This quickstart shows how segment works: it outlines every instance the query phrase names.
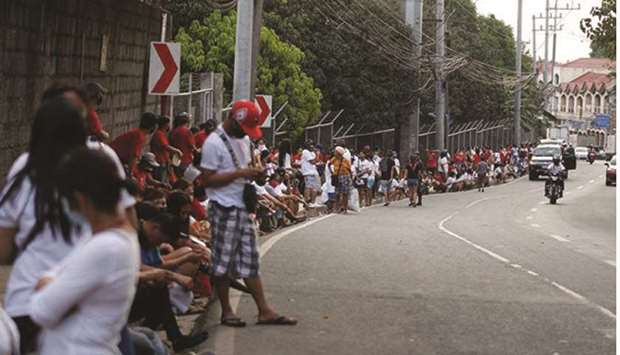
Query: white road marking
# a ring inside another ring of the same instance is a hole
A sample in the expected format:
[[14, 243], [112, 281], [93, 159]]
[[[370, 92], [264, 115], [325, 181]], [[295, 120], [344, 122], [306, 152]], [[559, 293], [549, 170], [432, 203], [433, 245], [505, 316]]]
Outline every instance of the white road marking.
[[593, 183], [596, 181], [594, 180], [589, 180], [589, 183]]
[[536, 228], [540, 228], [542, 227], [538, 224], [531, 224], [532, 227]]
[[599, 175], [599, 178], [603, 178], [605, 176], [603, 175]]
[[537, 212], [538, 209], [537, 208], [533, 208], [529, 211], [533, 212]]
[[533, 216], [527, 216], [526, 219], [528, 220], [532, 220], [533, 218]]
[[569, 240], [563, 237], [557, 235], [551, 234], [548, 236], [550, 237], [561, 242], [570, 242]]
[[563, 194], [568, 195], [572, 193], [573, 192], [569, 191], [567, 191]]
[[542, 205], [544, 205], [548, 202], [546, 201], [541, 201], [537, 204]]
[[489, 200], [491, 198], [482, 198], [484, 199], [480, 199], [472, 202], [465, 207], [468, 208], [472, 207], [477, 204], [481, 202]]
[[471, 246], [496, 260], [497, 260], [508, 265], [516, 270], [524, 271], [529, 275], [549, 284], [573, 298], [586, 305], [597, 310], [604, 315], [614, 320], [616, 319], [616, 315], [608, 309], [587, 299], [587, 298], [580, 294], [554, 281], [550, 280], [531, 270], [524, 268], [520, 264], [513, 263], [508, 259], [490, 250], [467, 239], [451, 231], [445, 227], [445, 223], [451, 219], [457, 214], [455, 213], [445, 218], [439, 222], [438, 227], [441, 231]]
[[331, 217], [335, 216], [337, 214], [330, 214], [313, 219], [302, 224], [283, 231], [277, 234], [270, 238], [264, 243], [259, 247], [260, 254], [260, 258], [264, 257], [265, 254], [279, 241], [288, 235], [299, 230], [307, 227], [313, 224]]
[[616, 267], [616, 262], [613, 260], [605, 260], [604, 262], [609, 265], [614, 266], [612, 267]]
[[582, 185], [580, 186], [578, 186], [577, 189], [580, 190], [584, 188], [584, 186]]

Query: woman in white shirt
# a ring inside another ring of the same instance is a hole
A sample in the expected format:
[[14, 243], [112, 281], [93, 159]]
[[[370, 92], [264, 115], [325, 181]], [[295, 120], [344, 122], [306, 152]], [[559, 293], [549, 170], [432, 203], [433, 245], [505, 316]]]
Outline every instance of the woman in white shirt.
[[292, 170], [292, 148], [291, 141], [285, 138], [280, 144], [278, 150], [279, 154], [278, 155], [278, 166], [287, 170]]
[[[6, 179], [7, 183], [0, 194], [0, 263], [6, 264], [15, 261], [7, 284], [4, 304], [6, 313], [13, 318], [19, 330], [22, 352], [35, 350], [36, 341], [39, 328], [31, 319], [29, 313], [30, 299], [37, 281], [44, 272], [55, 266], [70, 253], [78, 242], [90, 236], [88, 226], [73, 226], [65, 215], [61, 213], [60, 203], [55, 192], [56, 184], [54, 172], [59, 162], [69, 151], [84, 146], [101, 151], [115, 161], [120, 176], [124, 176], [124, 170], [113, 150], [104, 144], [88, 144], [86, 134], [80, 99], [76, 89], [69, 87], [49, 89], [44, 95], [44, 100], [34, 117], [28, 151], [20, 156], [13, 165]], [[124, 190], [121, 205], [125, 208], [131, 208], [136, 201]]]
[[89, 225], [93, 235], [79, 244], [63, 261], [39, 279], [30, 303], [30, 317], [42, 329], [39, 339], [39, 351], [41, 355], [63, 354], [67, 355], [78, 354], [119, 354], [120, 333], [127, 321], [129, 310], [135, 294], [140, 261], [139, 249], [136, 232], [129, 223], [124, 210], [118, 207], [124, 182], [119, 175], [114, 162], [103, 152], [85, 148], [80, 148], [70, 153], [61, 163], [57, 171], [58, 191], [63, 213], [75, 225]]

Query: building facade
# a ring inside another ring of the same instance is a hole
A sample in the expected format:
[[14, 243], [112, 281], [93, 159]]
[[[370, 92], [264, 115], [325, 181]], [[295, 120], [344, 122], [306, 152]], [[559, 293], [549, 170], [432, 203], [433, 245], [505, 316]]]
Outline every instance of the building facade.
[[[599, 58], [582, 58], [567, 63], [555, 65], [555, 72], [553, 76], [553, 95], [548, 99], [547, 110], [560, 120], [561, 124], [576, 129], [590, 128], [593, 120], [601, 115], [615, 116], [615, 78], [609, 75], [615, 67], [615, 62], [609, 59]], [[540, 66], [538, 77], [542, 83], [542, 66]]]

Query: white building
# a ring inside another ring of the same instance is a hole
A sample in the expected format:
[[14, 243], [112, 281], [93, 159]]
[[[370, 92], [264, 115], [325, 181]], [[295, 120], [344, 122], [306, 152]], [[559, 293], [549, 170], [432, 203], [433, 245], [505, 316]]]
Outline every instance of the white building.
[[[573, 128], [587, 128], [597, 114], [612, 114], [608, 97], [615, 87], [615, 80], [608, 75], [615, 67], [615, 62], [609, 59], [599, 58], [582, 58], [562, 64], [556, 63], [553, 84], [555, 89], [553, 97], [549, 99], [548, 110], [562, 121], [562, 125], [567, 125]], [[542, 83], [542, 64], [540, 64], [538, 78]], [[615, 96], [609, 98], [615, 100]], [[550, 74], [550, 64], [548, 73]]]

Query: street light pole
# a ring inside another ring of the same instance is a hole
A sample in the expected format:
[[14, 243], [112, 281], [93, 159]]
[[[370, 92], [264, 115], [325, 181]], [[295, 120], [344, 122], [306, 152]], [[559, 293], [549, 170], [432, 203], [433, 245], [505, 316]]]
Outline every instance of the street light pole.
[[241, 100], [239, 99], [253, 100], [255, 94], [256, 60], [258, 53], [259, 47], [257, 38], [260, 31], [260, 21], [262, 14], [262, 0], [237, 1], [237, 21], [234, 66], [233, 89], [233, 100]]
[[[414, 60], [415, 76], [415, 89], [418, 90], [420, 85], [420, 76], [419, 72], [420, 66], [420, 58], [422, 55], [423, 0], [403, 0], [403, 11], [406, 24], [412, 28], [412, 40], [414, 44], [414, 50], [415, 56]], [[416, 93], [411, 107], [411, 111], [407, 113], [406, 124], [404, 128], [405, 132], [400, 137], [405, 139], [401, 143], [401, 157], [405, 158], [419, 149], [419, 127], [420, 105], [420, 94]]]

